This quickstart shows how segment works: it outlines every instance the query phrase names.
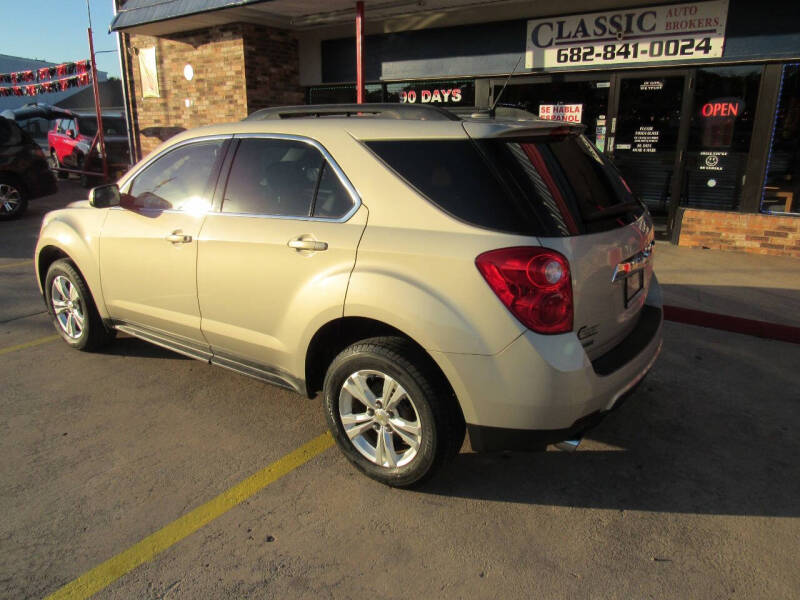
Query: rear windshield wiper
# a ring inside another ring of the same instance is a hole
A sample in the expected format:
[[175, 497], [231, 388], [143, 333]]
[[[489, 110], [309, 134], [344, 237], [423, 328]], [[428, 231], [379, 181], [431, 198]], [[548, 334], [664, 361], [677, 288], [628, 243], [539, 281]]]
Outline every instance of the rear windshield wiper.
[[583, 220], [586, 222], [593, 222], [613, 217], [642, 208], [642, 204], [636, 200], [610, 206], [604, 209], [591, 212], [583, 215]]

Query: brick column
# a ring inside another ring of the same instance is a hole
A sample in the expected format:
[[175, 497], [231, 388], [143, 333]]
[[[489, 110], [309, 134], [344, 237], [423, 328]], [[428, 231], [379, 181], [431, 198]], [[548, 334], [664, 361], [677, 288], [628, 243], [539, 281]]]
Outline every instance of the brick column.
[[249, 24], [243, 24], [244, 44], [245, 75], [247, 90], [247, 112], [251, 113], [262, 107], [304, 104], [304, 94], [299, 82], [299, 61], [298, 42], [289, 31]]

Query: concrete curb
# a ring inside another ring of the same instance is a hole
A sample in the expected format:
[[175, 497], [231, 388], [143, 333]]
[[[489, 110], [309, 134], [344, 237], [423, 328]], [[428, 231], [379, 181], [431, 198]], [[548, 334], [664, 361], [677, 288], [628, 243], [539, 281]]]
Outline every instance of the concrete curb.
[[743, 318], [691, 309], [676, 306], [664, 305], [664, 316], [665, 320], [722, 330], [792, 343], [800, 344], [800, 327], [796, 327], [768, 322]]

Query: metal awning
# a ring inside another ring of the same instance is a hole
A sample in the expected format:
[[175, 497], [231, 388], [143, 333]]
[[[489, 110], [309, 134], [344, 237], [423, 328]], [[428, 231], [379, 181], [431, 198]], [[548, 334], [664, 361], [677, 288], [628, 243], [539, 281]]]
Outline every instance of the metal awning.
[[[153, 35], [163, 35], [237, 22], [252, 23], [299, 31], [347, 23], [352, 23], [355, 13], [355, 0], [127, 0], [122, 6], [110, 26], [110, 30]], [[409, 16], [417, 16], [433, 13], [444, 13], [502, 5], [510, 7], [517, 5], [526, 10], [530, 10], [530, 1], [513, 0], [365, 0], [364, 4], [370, 21]]]
[[229, 22], [225, 16], [214, 17], [209, 14], [219, 11], [223, 11], [269, 0], [126, 0], [109, 26], [111, 31], [126, 30], [132, 28], [178, 19], [184, 21], [189, 17], [198, 17], [208, 25]]

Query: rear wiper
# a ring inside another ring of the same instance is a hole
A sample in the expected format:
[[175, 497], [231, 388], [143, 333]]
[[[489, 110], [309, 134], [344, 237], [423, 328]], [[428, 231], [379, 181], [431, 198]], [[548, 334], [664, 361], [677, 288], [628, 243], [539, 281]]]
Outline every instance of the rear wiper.
[[614, 205], [602, 210], [593, 211], [583, 215], [583, 220], [586, 222], [591, 222], [598, 221], [616, 216], [642, 208], [642, 204], [636, 200]]

